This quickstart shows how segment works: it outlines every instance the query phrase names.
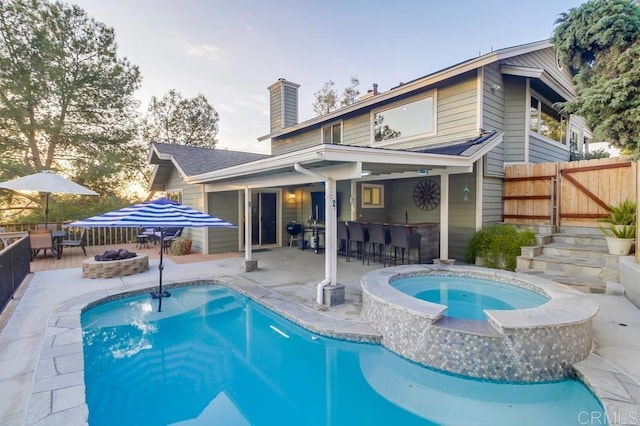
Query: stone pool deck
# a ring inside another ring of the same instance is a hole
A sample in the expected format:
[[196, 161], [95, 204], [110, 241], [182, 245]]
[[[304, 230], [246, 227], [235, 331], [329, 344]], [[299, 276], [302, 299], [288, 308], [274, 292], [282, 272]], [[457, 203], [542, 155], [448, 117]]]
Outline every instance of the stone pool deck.
[[[81, 268], [38, 272], [32, 276], [0, 319], [0, 425], [81, 425], [87, 422], [88, 414], [84, 399], [82, 344], [79, 316], [81, 308], [94, 300], [123, 292], [145, 289], [157, 285], [158, 261], [150, 260], [150, 271], [130, 276], [105, 279], [83, 279]], [[379, 264], [363, 265], [359, 262], [338, 260], [338, 279], [346, 288], [346, 303], [327, 310], [318, 309], [315, 303], [315, 286], [324, 276], [323, 257], [310, 251], [282, 248], [253, 254], [259, 261], [259, 271], [243, 273], [241, 257], [187, 264], [165, 263], [164, 284], [198, 280], [216, 280], [225, 282], [285, 315], [322, 334], [376, 341], [381, 336], [360, 318], [361, 305], [360, 279], [366, 272], [379, 268]], [[593, 325], [596, 340], [594, 352], [576, 367], [578, 372], [602, 400], [611, 424], [639, 424], [640, 417], [640, 311], [622, 296], [592, 294], [587, 296], [601, 306]], [[599, 424], [596, 419], [587, 423], [590, 413], [583, 414], [579, 420], [576, 412], [576, 424]]]

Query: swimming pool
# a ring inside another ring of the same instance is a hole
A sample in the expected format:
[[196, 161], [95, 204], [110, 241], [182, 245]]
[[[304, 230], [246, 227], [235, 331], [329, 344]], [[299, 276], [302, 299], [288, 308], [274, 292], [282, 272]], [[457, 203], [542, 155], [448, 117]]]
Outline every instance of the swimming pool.
[[460, 318], [472, 320], [487, 320], [484, 310], [504, 310], [523, 309], [535, 307], [547, 302], [549, 299], [535, 292], [504, 283], [473, 277], [429, 275], [428, 276], [408, 277], [392, 281], [391, 285], [395, 288], [418, 299], [448, 306], [444, 314], [451, 318]]
[[147, 294], [112, 301], [90, 308], [82, 314], [85, 366], [85, 382], [90, 425], [125, 424], [147, 425], [164, 424], [269, 425], [436, 424], [575, 424], [579, 412], [603, 411], [597, 400], [579, 381], [569, 380], [543, 384], [527, 385], [477, 381], [437, 372], [407, 361], [378, 345], [349, 342], [316, 335], [226, 288], [215, 284], [174, 289], [172, 297], [163, 300], [163, 313], [156, 312]]

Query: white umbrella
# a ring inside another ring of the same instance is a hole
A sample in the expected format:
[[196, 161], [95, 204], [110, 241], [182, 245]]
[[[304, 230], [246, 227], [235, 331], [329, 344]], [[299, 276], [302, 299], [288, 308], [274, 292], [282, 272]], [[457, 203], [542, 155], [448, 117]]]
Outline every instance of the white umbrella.
[[51, 171], [47, 170], [38, 173], [22, 177], [0, 183], [0, 188], [10, 189], [16, 191], [34, 191], [46, 193], [45, 221], [45, 225], [48, 224], [49, 202], [49, 197], [50, 193], [62, 193], [78, 195], [97, 195], [99, 194], [68, 179], [62, 177]]
[[206, 227], [237, 228], [237, 226], [218, 218], [204, 213], [166, 198], [160, 198], [155, 200], [141, 203], [118, 210], [71, 223], [70, 226], [95, 227], [152, 227], [161, 228], [161, 240], [159, 274], [159, 290], [151, 295], [159, 300], [158, 312], [161, 312], [162, 297], [169, 297], [170, 293], [162, 290], [163, 252], [164, 229], [168, 227]]

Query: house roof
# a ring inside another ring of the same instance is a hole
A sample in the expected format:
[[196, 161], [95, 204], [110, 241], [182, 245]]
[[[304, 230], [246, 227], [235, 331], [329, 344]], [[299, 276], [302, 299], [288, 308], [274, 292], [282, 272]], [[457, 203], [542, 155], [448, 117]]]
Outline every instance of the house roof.
[[174, 166], [185, 180], [191, 176], [222, 169], [270, 157], [270, 155], [239, 151], [225, 150], [202, 147], [198, 147], [164, 143], [153, 143], [149, 156], [149, 163], [156, 165], [151, 181], [150, 190], [164, 190], [163, 184], [169, 176]]
[[466, 173], [471, 171], [474, 162], [502, 142], [504, 132], [490, 131], [472, 139], [449, 143], [454, 149], [449, 150], [445, 147], [435, 147], [422, 151], [329, 144], [322, 144], [283, 154], [225, 168], [221, 168], [187, 178], [189, 184], [206, 184], [206, 191], [212, 191], [302, 184], [320, 181], [327, 175], [336, 180], [357, 179], [375, 180], [404, 177], [418, 176], [422, 170], [428, 169], [437, 174], [438, 170], [447, 169], [449, 173]]
[[353, 113], [361, 109], [370, 109], [376, 105], [387, 102], [391, 99], [414, 92], [414, 91], [461, 74], [468, 72], [495, 62], [536, 51], [548, 48], [553, 46], [549, 40], [545, 40], [496, 50], [476, 58], [470, 59], [400, 85], [379, 94], [359, 101], [349, 106], [344, 107], [325, 115], [319, 116], [260, 137], [257, 140], [262, 141], [287, 135], [300, 131], [309, 127], [338, 119], [343, 116]]
[[417, 152], [436, 154], [453, 155], [458, 155], [467, 156], [474, 152], [476, 148], [485, 142], [491, 140], [498, 132], [494, 130], [492, 131], [483, 131], [480, 136], [466, 141], [455, 143], [449, 143], [445, 145], [436, 146], [416, 151]]

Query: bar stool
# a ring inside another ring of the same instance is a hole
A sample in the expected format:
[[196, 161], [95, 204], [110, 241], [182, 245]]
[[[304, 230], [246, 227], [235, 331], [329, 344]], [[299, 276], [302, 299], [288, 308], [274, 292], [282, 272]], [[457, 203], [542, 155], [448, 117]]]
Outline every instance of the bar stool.
[[352, 242], [356, 242], [356, 257], [360, 257], [362, 259], [362, 263], [364, 264], [365, 252], [366, 254], [365, 248], [367, 241], [367, 236], [363, 227], [361, 223], [357, 222], [349, 222], [348, 226], [349, 238], [348, 250], [350, 250], [350, 246]]
[[376, 252], [379, 248], [380, 258], [380, 262], [383, 263], [383, 266], [386, 266], [386, 246], [389, 242], [389, 236], [387, 231], [386, 231], [381, 223], [370, 223], [368, 226], [368, 241], [369, 253], [367, 261], [367, 264], [369, 264], [369, 259], [371, 256], [371, 249], [373, 249], [373, 255], [374, 263], [376, 260]]
[[345, 256], [347, 263], [349, 260], [349, 244], [350, 246], [349, 237], [349, 231], [346, 222], [342, 221], [337, 221], [337, 235], [338, 245], [337, 249], [338, 249], [337, 253]]
[[[421, 235], [417, 233], [408, 233], [406, 227], [399, 225], [390, 225], [390, 243], [393, 250], [393, 260], [397, 266], [397, 249], [401, 249], [402, 261], [404, 265], [405, 249], [407, 253], [407, 263], [409, 263], [410, 251], [412, 249], [417, 249], [418, 253], [418, 263], [420, 263], [421, 251]], [[390, 254], [390, 265], [391, 263], [391, 256]]]

